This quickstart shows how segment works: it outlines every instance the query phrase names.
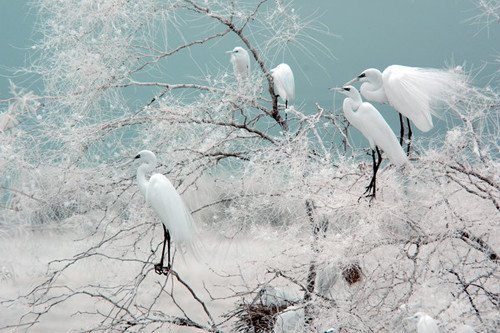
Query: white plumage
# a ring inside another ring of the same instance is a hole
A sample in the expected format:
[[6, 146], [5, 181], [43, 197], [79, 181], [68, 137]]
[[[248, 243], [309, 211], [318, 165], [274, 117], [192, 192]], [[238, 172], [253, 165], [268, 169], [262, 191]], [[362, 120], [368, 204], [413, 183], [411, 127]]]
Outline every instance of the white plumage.
[[421, 131], [426, 132], [433, 128], [432, 115], [438, 115], [438, 111], [441, 107], [451, 105], [466, 85], [466, 79], [464, 75], [456, 72], [430, 68], [411, 67], [398, 65], [391, 65], [385, 69], [382, 74], [378, 69], [371, 68], [364, 71], [357, 77], [346, 84], [350, 84], [355, 81], [363, 82], [360, 88], [361, 95], [368, 100], [383, 103], [388, 103], [402, 115], [410, 119]]
[[[276, 316], [273, 333], [301, 333], [306, 332], [305, 312], [303, 306], [290, 306]], [[334, 333], [337, 331], [333, 328], [328, 328], [327, 330], [323, 330], [317, 329], [316, 332], [327, 333]]]
[[282, 312], [276, 316], [276, 319], [273, 332], [276, 333], [281, 333], [304, 332], [305, 321], [304, 316], [304, 308], [302, 307], [298, 308], [293, 306], [287, 308]]
[[345, 87], [335, 89], [348, 97], [344, 99], [343, 106], [343, 110], [347, 120], [363, 134], [369, 142], [371, 148], [374, 150], [378, 147], [382, 149], [388, 156], [391, 162], [397, 166], [401, 166], [408, 163], [408, 159], [397, 139], [394, 133], [380, 113], [372, 104], [366, 102], [362, 102], [361, 97], [357, 89], [352, 86], [343, 86]]
[[[156, 165], [156, 156], [151, 151], [143, 150], [135, 157], [143, 163], [138, 167], [137, 174], [137, 179], [139, 187], [147, 202], [152, 208], [158, 216], [170, 234], [177, 247], [184, 247], [189, 251], [196, 255], [196, 248], [194, 240], [194, 223], [192, 217], [180, 196], [170, 181], [164, 175], [157, 173], [153, 174], [148, 181], [145, 173], [153, 171]], [[163, 252], [162, 255], [162, 260], [161, 264], [163, 264]]]
[[440, 333], [440, 332], [437, 321], [425, 313], [423, 312], [417, 312], [416, 314], [411, 317], [410, 317], [406, 319], [413, 320], [417, 320], [417, 333]]
[[288, 106], [288, 102], [295, 98], [295, 89], [294, 78], [293, 73], [289, 65], [282, 63], [276, 67], [270, 70], [271, 74], [273, 78], [274, 88], [275, 93], [281, 97], [285, 102], [286, 107]]
[[226, 52], [231, 54], [230, 60], [233, 66], [233, 70], [236, 77], [239, 82], [247, 79], [249, 75], [250, 71], [250, 58], [249, 54], [246, 50], [241, 47], [236, 47], [231, 51]]
[[147, 189], [146, 198], [146, 202], [150, 205], [160, 218], [170, 232], [173, 240], [178, 245], [190, 245], [193, 239], [193, 230], [194, 224], [191, 216], [180, 196], [171, 183], [164, 175], [156, 173], [152, 175], [149, 181], [149, 185]]

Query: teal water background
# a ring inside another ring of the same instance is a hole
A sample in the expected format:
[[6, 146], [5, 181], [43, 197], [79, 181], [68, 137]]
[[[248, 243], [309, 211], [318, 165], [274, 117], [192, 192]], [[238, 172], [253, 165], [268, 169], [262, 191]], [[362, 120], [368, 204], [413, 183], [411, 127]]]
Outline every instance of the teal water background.
[[[481, 14], [472, 0], [380, 0], [376, 1], [362, 0], [296, 0], [292, 6], [302, 17], [314, 18], [315, 24], [329, 30], [334, 36], [322, 34], [312, 35], [333, 53], [334, 59], [318, 52], [314, 59], [294, 47], [281, 55], [279, 60], [289, 63], [294, 70], [297, 98], [294, 104], [314, 111], [315, 101], [327, 108], [334, 109], [340, 106], [342, 98], [328, 91], [329, 87], [340, 85], [368, 67], [384, 68], [392, 64], [426, 67], [442, 67], [448, 64], [465, 64], [468, 69], [477, 69], [487, 65], [476, 78], [476, 84], [485, 85], [491, 80], [493, 72], [498, 70], [498, 63], [492, 64], [500, 55], [500, 23], [496, 22], [489, 25], [478, 23], [473, 18]], [[0, 99], [9, 98], [9, 78], [19, 86], [40, 91], [40, 83], [31, 77], [14, 75], [13, 70], [29, 63], [36, 54], [31, 47], [40, 36], [34, 31], [36, 13], [25, 0], [0, 0]], [[220, 42], [193, 49], [189, 56], [176, 60], [174, 65], [168, 67], [167, 82], [192, 82], [194, 77], [211, 71], [230, 70], [229, 59], [225, 52], [240, 43], [230, 36]], [[397, 118], [394, 113], [387, 117], [394, 129]]]

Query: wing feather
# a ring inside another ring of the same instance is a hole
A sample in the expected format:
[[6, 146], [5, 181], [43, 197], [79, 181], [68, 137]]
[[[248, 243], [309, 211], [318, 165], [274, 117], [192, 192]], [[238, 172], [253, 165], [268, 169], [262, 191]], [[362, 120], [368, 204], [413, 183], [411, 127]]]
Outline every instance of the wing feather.
[[158, 215], [169, 231], [173, 240], [176, 244], [186, 246], [189, 250], [194, 251], [194, 238], [195, 226], [191, 215], [182, 199], [169, 180], [163, 174], [153, 174], [150, 179], [146, 195], [146, 200], [148, 203]]
[[278, 95], [285, 100], [289, 101], [295, 98], [295, 89], [294, 78], [293, 73], [291, 69], [288, 65], [283, 63], [278, 66], [272, 70], [272, 74], [274, 83], [274, 88]]
[[444, 106], [451, 105], [465, 85], [466, 81], [465, 77], [461, 74], [449, 71], [429, 68], [423, 68], [394, 65], [388, 67], [383, 73], [384, 88], [389, 102], [397, 111], [408, 118], [422, 131], [426, 132], [433, 128], [432, 115], [438, 116], [438, 110]]
[[408, 163], [408, 159], [404, 151], [398, 141], [393, 131], [379, 112], [372, 104], [366, 102], [361, 104], [356, 113], [362, 121], [358, 122], [363, 124], [360, 130], [370, 142], [372, 142], [386, 153], [392, 163], [398, 166]]
[[293, 72], [289, 66], [285, 64], [286, 67], [283, 68], [283, 83], [284, 89], [286, 93], [287, 100], [293, 100], [295, 96], [295, 88]]

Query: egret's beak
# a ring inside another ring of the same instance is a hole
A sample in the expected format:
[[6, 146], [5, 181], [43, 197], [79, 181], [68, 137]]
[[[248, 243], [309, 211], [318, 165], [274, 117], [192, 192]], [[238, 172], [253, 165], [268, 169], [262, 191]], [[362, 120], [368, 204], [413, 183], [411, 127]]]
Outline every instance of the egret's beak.
[[234, 53], [234, 51], [230, 50], [232, 51], [227, 51], [224, 53], [229, 54]]
[[404, 320], [412, 320], [416, 318], [413, 316], [409, 316], [411, 317], [405, 317]]
[[342, 88], [340, 87], [333, 87], [328, 89], [331, 91], [341, 92], [342, 90]]
[[354, 83], [358, 81], [359, 81], [359, 77], [357, 77], [345, 83], [344, 86], [352, 85]]

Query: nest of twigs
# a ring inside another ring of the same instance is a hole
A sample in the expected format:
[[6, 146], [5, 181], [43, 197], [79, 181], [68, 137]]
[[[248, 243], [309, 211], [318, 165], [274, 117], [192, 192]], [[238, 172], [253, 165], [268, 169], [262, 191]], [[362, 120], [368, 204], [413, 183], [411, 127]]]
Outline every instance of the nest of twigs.
[[350, 263], [342, 268], [342, 275], [345, 280], [351, 285], [362, 280], [363, 273], [361, 268], [359, 264], [357, 263]]
[[288, 307], [288, 305], [272, 305], [268, 306], [260, 303], [255, 303], [251, 304], [245, 303], [241, 303], [233, 314], [237, 319], [234, 325], [235, 331], [240, 332], [265, 333], [272, 332], [276, 319], [276, 315]]

